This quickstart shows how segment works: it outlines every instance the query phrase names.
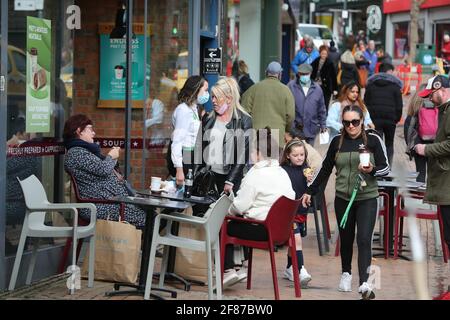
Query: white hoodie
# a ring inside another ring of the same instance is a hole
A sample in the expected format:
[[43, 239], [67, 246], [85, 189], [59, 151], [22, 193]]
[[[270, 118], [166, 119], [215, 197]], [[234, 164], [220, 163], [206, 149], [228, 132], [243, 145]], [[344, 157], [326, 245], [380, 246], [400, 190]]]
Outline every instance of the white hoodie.
[[241, 186], [229, 210], [231, 214], [242, 214], [246, 217], [258, 220], [264, 220], [274, 202], [281, 196], [285, 196], [291, 199], [295, 199], [295, 194], [289, 177], [285, 170], [280, 167], [277, 160], [270, 159], [258, 162], [250, 169], [242, 181]]

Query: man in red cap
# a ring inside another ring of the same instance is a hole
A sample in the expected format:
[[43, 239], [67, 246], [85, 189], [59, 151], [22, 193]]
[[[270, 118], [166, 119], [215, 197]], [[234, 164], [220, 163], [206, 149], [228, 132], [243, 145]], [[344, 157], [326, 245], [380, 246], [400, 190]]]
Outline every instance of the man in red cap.
[[424, 202], [439, 205], [441, 210], [444, 228], [444, 237], [448, 247], [450, 248], [450, 88], [449, 79], [442, 75], [438, 75], [428, 80], [427, 87], [418, 94], [423, 98], [429, 98], [439, 110], [439, 123], [434, 143], [428, 144], [416, 144], [415, 150], [417, 154], [427, 157], [427, 190], [424, 198]]

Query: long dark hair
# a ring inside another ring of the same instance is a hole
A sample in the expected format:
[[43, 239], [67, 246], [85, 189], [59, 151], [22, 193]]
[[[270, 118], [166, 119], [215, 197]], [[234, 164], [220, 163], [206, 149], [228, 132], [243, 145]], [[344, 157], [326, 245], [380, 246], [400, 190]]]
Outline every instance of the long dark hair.
[[305, 153], [305, 157], [304, 164], [308, 163], [307, 162], [308, 153], [306, 147], [306, 146], [302, 141], [297, 139], [296, 137], [289, 142], [285, 145], [282, 157], [281, 158], [280, 164], [283, 165], [290, 165], [290, 160], [288, 157], [294, 147], [303, 147]]
[[344, 85], [341, 90], [339, 94], [338, 101], [342, 103], [344, 101], [348, 99], [348, 95], [351, 90], [356, 86], [358, 89], [358, 97], [356, 101], [364, 113], [368, 112], [367, 111], [367, 108], [364, 103], [361, 97], [361, 87], [356, 81], [352, 80], [351, 81]]
[[189, 106], [193, 105], [196, 102], [198, 94], [200, 90], [203, 86], [206, 81], [202, 76], [197, 75], [193, 75], [188, 78], [180, 91], [178, 95], [178, 99], [179, 103], [185, 103]]
[[[359, 114], [360, 118], [361, 133], [365, 147], [366, 146], [368, 145], [367, 141], [368, 141], [366, 133], [364, 127], [364, 115], [363, 111], [359, 106], [355, 105], [348, 105], [343, 108], [342, 112], [341, 119], [343, 119], [345, 113], [348, 112], [355, 112]], [[343, 143], [344, 139], [348, 134], [346, 130], [345, 131], [345, 126], [343, 126], [339, 140], [338, 150], [335, 157], [335, 161], [337, 158]]]

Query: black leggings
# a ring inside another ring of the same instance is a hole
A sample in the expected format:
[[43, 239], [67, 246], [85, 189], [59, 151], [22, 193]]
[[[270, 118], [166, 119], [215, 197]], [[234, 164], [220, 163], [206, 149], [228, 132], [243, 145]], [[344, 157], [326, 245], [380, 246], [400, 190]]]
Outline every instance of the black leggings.
[[[346, 272], [351, 273], [351, 267], [353, 251], [353, 245], [355, 234], [355, 227], [357, 227], [358, 265], [360, 285], [367, 280], [369, 276], [368, 269], [371, 265], [372, 251], [372, 237], [377, 215], [377, 198], [367, 200], [355, 201], [350, 209], [344, 230], [339, 226], [340, 244], [340, 249], [342, 268], [342, 272]], [[349, 202], [337, 197], [335, 199], [335, 211], [339, 225]]]
[[[228, 235], [238, 237], [238, 238], [248, 240], [263, 241], [268, 239], [268, 235], [266, 230], [264, 226], [256, 224], [241, 223], [237, 221], [230, 221], [227, 226], [228, 230]], [[224, 270], [231, 269], [235, 267], [234, 260], [234, 246], [230, 244], [226, 246], [224, 262]]]

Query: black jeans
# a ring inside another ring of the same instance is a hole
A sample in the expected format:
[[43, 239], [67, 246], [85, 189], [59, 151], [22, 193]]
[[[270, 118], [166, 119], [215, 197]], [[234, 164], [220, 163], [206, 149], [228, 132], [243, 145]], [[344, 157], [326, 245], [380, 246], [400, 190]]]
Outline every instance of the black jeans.
[[[344, 230], [339, 226], [340, 244], [340, 249], [342, 268], [342, 272], [346, 272], [351, 273], [351, 265], [353, 253], [353, 245], [355, 234], [355, 226], [357, 229], [358, 262], [359, 279], [360, 285], [367, 280], [369, 276], [368, 269], [371, 265], [372, 253], [372, 237], [377, 215], [377, 198], [363, 200], [354, 202], [349, 212], [346, 224]], [[336, 197], [335, 200], [335, 211], [339, 225], [343, 217], [349, 201]]]
[[[255, 224], [251, 224], [243, 223], [236, 221], [230, 221], [227, 226], [228, 228], [228, 235], [231, 236], [237, 237], [241, 239], [248, 240], [263, 241], [268, 239], [268, 235], [264, 226]], [[234, 268], [234, 246], [230, 244], [226, 246], [224, 262], [224, 270], [230, 269]]]
[[443, 229], [444, 234], [444, 238], [446, 243], [447, 243], [448, 248], [450, 249], [450, 205], [444, 205], [440, 206], [443, 223], [444, 231]]
[[389, 164], [392, 167], [393, 156], [394, 152], [394, 141], [396, 126], [392, 121], [388, 120], [375, 120], [374, 123], [376, 131], [379, 133], [382, 139], [384, 138]]

